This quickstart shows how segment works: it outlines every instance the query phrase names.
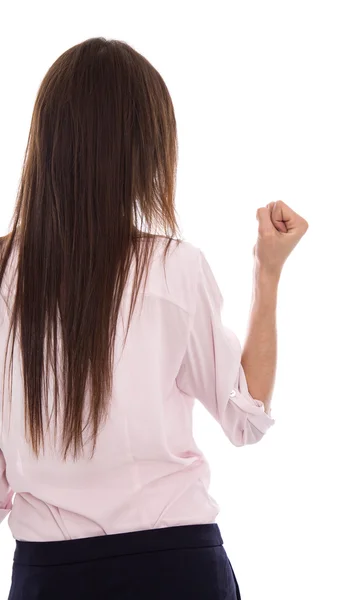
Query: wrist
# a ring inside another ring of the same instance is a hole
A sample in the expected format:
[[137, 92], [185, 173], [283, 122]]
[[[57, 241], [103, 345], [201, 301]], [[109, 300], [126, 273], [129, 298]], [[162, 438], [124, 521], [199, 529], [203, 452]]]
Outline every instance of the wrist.
[[254, 277], [255, 281], [259, 284], [270, 286], [277, 286], [280, 280], [281, 274], [281, 269], [276, 268], [274, 269], [263, 266], [258, 262], [256, 260], [254, 263]]
[[280, 279], [281, 271], [267, 269], [256, 263], [255, 262], [254, 271], [254, 277], [253, 296], [254, 300], [259, 300], [265, 303], [276, 303], [278, 287]]

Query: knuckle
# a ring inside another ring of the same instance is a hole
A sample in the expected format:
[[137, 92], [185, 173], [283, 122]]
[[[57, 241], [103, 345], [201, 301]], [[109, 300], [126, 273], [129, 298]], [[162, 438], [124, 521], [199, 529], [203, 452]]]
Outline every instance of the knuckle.
[[308, 220], [302, 219], [302, 226], [304, 230], [307, 230], [309, 226], [309, 223], [306, 221]]

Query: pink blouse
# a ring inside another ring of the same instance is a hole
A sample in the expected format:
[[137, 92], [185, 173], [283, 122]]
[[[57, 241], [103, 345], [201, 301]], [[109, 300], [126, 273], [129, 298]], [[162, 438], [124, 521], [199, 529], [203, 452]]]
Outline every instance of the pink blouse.
[[[250, 395], [241, 362], [241, 345], [235, 334], [222, 324], [221, 315], [223, 299], [208, 262], [200, 249], [187, 242], [171, 246], [167, 257], [166, 279], [161, 259], [165, 241], [158, 238], [142, 304], [139, 296], [123, 354], [119, 361], [120, 345], [116, 340], [114, 359], [114, 382], [109, 417], [101, 429], [93, 459], [89, 461], [90, 443], [86, 455], [77, 461], [62, 462], [50, 428], [46, 435], [45, 453], [37, 460], [33, 457], [24, 438], [23, 384], [19, 348], [15, 342], [12, 410], [9, 414], [7, 377], [12, 338], [6, 368], [4, 411], [0, 433], [0, 522], [9, 514], [8, 523], [14, 539], [32, 541], [64, 540], [171, 526], [215, 522], [219, 507], [209, 493], [210, 469], [192, 434], [192, 410], [197, 398], [218, 422], [233, 446], [257, 443], [275, 421], [264, 409], [263, 403]], [[9, 323], [8, 309], [1, 294], [0, 301], [0, 372], [2, 378]], [[131, 280], [130, 276], [121, 309], [124, 320], [129, 308]], [[122, 320], [118, 319], [118, 340], [122, 339]]]

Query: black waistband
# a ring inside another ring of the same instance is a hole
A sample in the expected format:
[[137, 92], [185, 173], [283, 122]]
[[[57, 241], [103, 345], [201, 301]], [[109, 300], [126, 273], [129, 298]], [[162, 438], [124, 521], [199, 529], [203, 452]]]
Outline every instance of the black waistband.
[[61, 541], [32, 542], [16, 540], [16, 546], [14, 556], [14, 563], [38, 566], [68, 564], [118, 556], [184, 548], [198, 548], [218, 546], [224, 543], [217, 523], [195, 525], [188, 525], [123, 533]]

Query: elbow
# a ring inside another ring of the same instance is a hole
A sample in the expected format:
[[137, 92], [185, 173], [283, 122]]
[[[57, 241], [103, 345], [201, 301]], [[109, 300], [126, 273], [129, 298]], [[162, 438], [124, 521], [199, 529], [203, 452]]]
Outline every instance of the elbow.
[[254, 444], [260, 441], [275, 422], [271, 416], [265, 412], [263, 403], [252, 398], [248, 397], [244, 397], [240, 394], [237, 401], [228, 403], [221, 421], [224, 432], [232, 444], [237, 447]]
[[238, 448], [242, 446], [248, 446], [252, 444], [255, 444], [261, 441], [265, 435], [266, 431], [262, 431], [256, 427], [247, 419], [244, 424], [244, 427], [242, 428], [241, 424], [233, 428], [232, 426], [228, 427], [224, 427], [225, 434], [231, 443]]
[[244, 433], [244, 445], [249, 445], [254, 444], [262, 440], [266, 433], [262, 431], [253, 425], [251, 422], [247, 421], [246, 427], [243, 433]]
[[258, 429], [248, 421], [243, 429], [236, 428], [235, 430], [226, 431], [226, 434], [231, 443], [236, 447], [240, 447], [254, 444], [260, 441], [266, 434]]

